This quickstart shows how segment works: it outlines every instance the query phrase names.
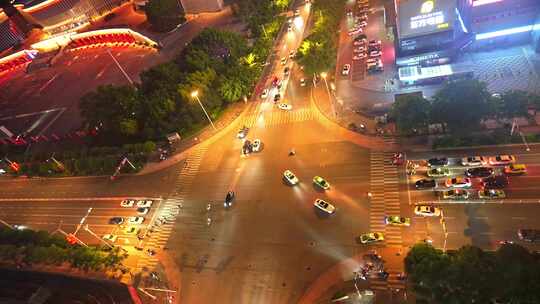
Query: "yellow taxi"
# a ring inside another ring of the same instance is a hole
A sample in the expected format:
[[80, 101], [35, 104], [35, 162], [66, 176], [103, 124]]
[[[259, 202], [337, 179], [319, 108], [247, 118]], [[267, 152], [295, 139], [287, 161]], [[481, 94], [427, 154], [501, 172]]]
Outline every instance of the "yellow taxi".
[[504, 171], [505, 174], [514, 175], [525, 174], [527, 171], [526, 166], [523, 164], [511, 164], [507, 166], [505, 166]]

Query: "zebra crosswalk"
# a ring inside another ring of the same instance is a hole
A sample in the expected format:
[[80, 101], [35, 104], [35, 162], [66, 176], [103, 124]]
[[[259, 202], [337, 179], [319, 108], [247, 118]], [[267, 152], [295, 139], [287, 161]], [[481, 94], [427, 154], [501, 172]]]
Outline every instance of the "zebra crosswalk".
[[383, 232], [387, 246], [388, 245], [402, 246], [402, 239], [401, 228], [397, 226], [387, 226], [384, 221], [385, 216], [392, 215], [400, 215], [400, 208], [398, 183], [399, 181], [397, 167], [391, 164], [392, 153], [388, 152], [371, 151], [370, 184], [371, 188], [370, 225], [371, 231]]
[[[202, 160], [208, 148], [206, 145], [202, 145], [189, 155], [181, 169], [175, 185], [175, 188], [168, 198], [164, 200], [157, 210], [158, 214], [148, 228], [150, 233], [149, 238], [144, 244], [145, 249], [163, 248], [167, 243], [169, 238], [173, 231], [175, 220], [183, 211], [184, 201], [188, 194], [191, 186], [200, 166]], [[158, 261], [156, 257], [145, 254], [138, 259], [137, 266], [137, 270], [147, 269], [151, 269], [157, 265]]]
[[247, 115], [244, 119], [244, 125], [248, 127], [259, 126], [274, 126], [292, 123], [297, 122], [301, 122], [305, 121], [314, 120], [316, 117], [311, 108], [300, 108], [300, 109], [289, 111], [284, 110], [280, 111], [275, 110], [266, 112], [264, 111], [254, 114]]

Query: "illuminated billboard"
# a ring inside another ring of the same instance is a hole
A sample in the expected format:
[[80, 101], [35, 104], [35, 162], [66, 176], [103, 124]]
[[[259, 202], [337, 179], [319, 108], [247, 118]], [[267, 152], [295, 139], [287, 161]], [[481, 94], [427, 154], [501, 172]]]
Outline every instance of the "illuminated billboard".
[[401, 39], [415, 36], [419, 36], [448, 30], [452, 28], [453, 22], [456, 18], [456, 0], [401, 0], [398, 5], [399, 35]]

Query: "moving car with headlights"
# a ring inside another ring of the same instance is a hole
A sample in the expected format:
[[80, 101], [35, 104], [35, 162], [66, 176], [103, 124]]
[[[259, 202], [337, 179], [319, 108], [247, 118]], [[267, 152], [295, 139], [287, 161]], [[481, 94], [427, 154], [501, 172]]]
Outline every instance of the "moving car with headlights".
[[492, 165], [509, 165], [516, 162], [516, 157], [512, 155], [496, 155], [498, 156], [490, 157], [489, 159], [489, 163]]
[[287, 111], [292, 109], [292, 105], [285, 103], [280, 103], [278, 106], [279, 109], [283, 110], [287, 110]]
[[258, 152], [262, 149], [261, 148], [262, 143], [260, 139], [255, 139], [252, 144], [252, 151], [254, 152]]
[[330, 184], [323, 178], [319, 176], [315, 176], [313, 179], [313, 181], [316, 185], [325, 190], [328, 190], [330, 188]]
[[427, 175], [430, 177], [440, 177], [449, 176], [450, 174], [450, 169], [446, 167], [439, 167], [435, 168], [428, 170]]
[[121, 201], [121, 207], [133, 207], [136, 201], [133, 199], [126, 199]]
[[296, 185], [298, 182], [299, 184], [299, 180], [292, 171], [288, 170], [285, 170], [283, 174], [285, 180], [291, 185]]
[[121, 217], [113, 217], [109, 219], [109, 224], [119, 225], [123, 223], [124, 221], [125, 220]]
[[359, 238], [359, 239], [362, 244], [368, 244], [380, 242], [384, 241], [384, 235], [381, 233], [377, 232], [374, 232], [370, 233], [362, 234]]
[[336, 208], [331, 204], [321, 199], [316, 199], [314, 203], [314, 206], [323, 211], [329, 214], [333, 214], [335, 212]]
[[487, 160], [484, 157], [480, 156], [475, 156], [471, 157], [466, 157], [462, 158], [461, 163], [464, 166], [482, 166], [487, 164]]
[[505, 174], [510, 175], [521, 175], [526, 173], [527, 171], [526, 166], [523, 164], [510, 164], [512, 165], [505, 166], [504, 171]]
[[248, 128], [244, 126], [245, 127], [243, 127], [239, 130], [237, 134], [237, 138], [242, 139], [246, 137], [249, 130], [249, 128]]
[[469, 198], [469, 192], [465, 190], [461, 189], [451, 189], [453, 190], [448, 190], [440, 192], [443, 199], [461, 200], [465, 200]]
[[487, 167], [476, 167], [474, 168], [470, 168], [465, 171], [465, 175], [469, 177], [487, 177], [491, 176], [494, 172], [495, 171], [491, 168]]
[[345, 64], [342, 69], [342, 75], [346, 76], [349, 75], [350, 69], [351, 69], [351, 65], [349, 64]]
[[484, 179], [483, 183], [483, 187], [489, 189], [501, 189], [506, 187], [509, 183], [508, 177], [504, 175], [498, 175], [494, 176], [491, 176], [487, 178]]
[[404, 226], [410, 226], [410, 218], [403, 217], [399, 216], [386, 216], [385, 218], [385, 222], [387, 225]]
[[472, 183], [471, 184], [471, 179], [467, 177], [454, 177], [456, 178], [451, 178], [447, 179], [445, 183], [446, 187], [451, 188], [462, 188], [471, 187]]
[[427, 216], [439, 216], [441, 215], [441, 211], [439, 208], [429, 205], [417, 205], [414, 210], [414, 212], [416, 215]]
[[437, 186], [437, 182], [433, 179], [422, 179], [417, 181], [416, 180], [415, 185], [416, 189], [420, 190], [423, 189], [429, 189], [436, 188]]
[[226, 197], [224, 203], [224, 207], [227, 208], [233, 205], [232, 204], [232, 203], [235, 197], [235, 193], [232, 191], [228, 191], [228, 194], [227, 192]]
[[103, 240], [113, 243], [117, 240], [117, 236], [112, 234], [107, 234], [103, 236]]
[[432, 158], [427, 161], [428, 166], [430, 167], [443, 166], [447, 166], [448, 164], [448, 158], [444, 157], [440, 157], [442, 158]]
[[536, 229], [519, 229], [517, 233], [519, 238], [519, 239], [530, 242], [536, 242], [536, 241], [540, 240], [540, 230]]
[[143, 223], [144, 221], [144, 217], [137, 216], [135, 217], [129, 217], [128, 220], [128, 224], [135, 225], [139, 225]]
[[478, 193], [479, 198], [484, 199], [501, 199], [506, 197], [504, 190], [496, 189], [481, 189], [483, 190], [479, 190]]

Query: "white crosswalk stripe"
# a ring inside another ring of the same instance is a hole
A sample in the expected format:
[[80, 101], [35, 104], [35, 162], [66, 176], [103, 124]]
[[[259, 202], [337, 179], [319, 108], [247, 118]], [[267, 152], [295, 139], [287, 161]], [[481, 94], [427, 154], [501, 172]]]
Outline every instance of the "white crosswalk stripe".
[[[202, 160], [208, 148], [207, 146], [202, 145], [189, 155], [184, 165], [181, 169], [175, 185], [175, 189], [168, 198], [162, 201], [158, 212], [162, 215], [174, 216], [175, 220], [183, 216], [183, 206], [186, 197], [189, 193], [189, 190], [198, 171]], [[168, 221], [159, 226], [155, 225], [150, 229], [154, 231], [150, 235], [149, 239], [144, 243], [144, 248], [147, 249], [162, 247], [167, 243], [169, 238], [173, 231], [174, 221]], [[137, 262], [137, 269], [151, 269], [156, 266], [158, 261], [155, 256], [150, 256], [145, 253]]]

